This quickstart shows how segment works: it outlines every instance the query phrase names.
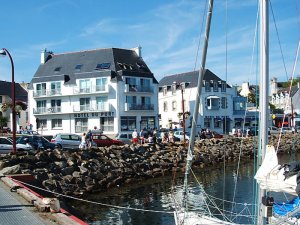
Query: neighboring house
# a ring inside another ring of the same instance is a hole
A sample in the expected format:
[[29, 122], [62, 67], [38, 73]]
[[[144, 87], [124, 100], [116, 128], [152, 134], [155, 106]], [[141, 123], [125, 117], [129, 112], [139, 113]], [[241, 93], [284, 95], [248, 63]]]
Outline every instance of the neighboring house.
[[124, 49], [112, 48], [91, 50], [59, 54], [54, 54], [45, 50], [41, 54], [41, 63], [34, 76], [30, 84], [29, 96], [30, 106], [30, 120], [37, 129], [44, 134], [54, 134], [60, 132], [82, 133], [94, 128], [102, 129], [104, 133], [113, 135], [120, 132], [131, 132], [135, 129], [145, 128], [150, 129], [158, 126], [158, 104], [157, 99], [158, 83], [153, 74], [141, 57], [141, 47], [133, 49]]
[[[298, 125], [298, 122], [300, 126], [300, 117], [299, 119], [300, 111], [300, 83], [296, 83], [298, 84], [289, 88], [283, 88], [282, 86], [282, 82], [277, 82], [277, 78], [272, 78], [271, 81], [271, 103], [278, 109], [282, 109], [287, 118], [286, 117], [286, 122], [290, 126]], [[280, 121], [281, 117], [276, 116], [278, 117], [274, 118], [276, 119], [276, 126]], [[296, 119], [293, 121], [294, 117]]]
[[[182, 126], [182, 102], [184, 102], [184, 111], [190, 113], [187, 116], [185, 123], [187, 128], [191, 127], [195, 103], [197, 96], [197, 84], [199, 75], [199, 71], [194, 71], [185, 73], [166, 76], [159, 83], [159, 102], [160, 124], [160, 128], [174, 128], [176, 125], [178, 128]], [[208, 129], [223, 133], [228, 133], [233, 128], [233, 104], [232, 97], [236, 95], [236, 90], [232, 88], [223, 80], [206, 68], [204, 76], [197, 125], [197, 132], [201, 129]]]
[[[13, 102], [12, 101], [12, 82], [2, 81], [0, 81], [0, 110], [3, 103]], [[16, 83], [15, 81], [15, 97], [16, 101], [21, 101], [26, 103], [27, 105], [28, 96], [28, 92], [27, 92], [25, 83]], [[20, 111], [16, 117], [16, 126], [18, 131], [21, 125], [23, 127], [27, 125], [28, 118], [28, 114], [27, 110], [25, 111]], [[12, 112], [10, 108], [8, 110], [4, 112], [0, 111], [0, 116], [6, 117], [9, 119], [9, 123], [7, 125], [12, 131]]]

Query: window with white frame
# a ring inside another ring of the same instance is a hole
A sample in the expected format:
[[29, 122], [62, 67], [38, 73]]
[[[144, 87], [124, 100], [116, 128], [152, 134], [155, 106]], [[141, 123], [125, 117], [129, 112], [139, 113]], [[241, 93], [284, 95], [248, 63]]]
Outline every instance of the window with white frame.
[[224, 82], [221, 82], [221, 90], [222, 92], [226, 92], [226, 82], [222, 81]]
[[146, 79], [142, 78], [140, 80], [141, 90], [146, 91], [150, 91], [151, 90], [150, 83], [150, 79]]
[[121, 117], [121, 131], [132, 131], [137, 128], [136, 123], [136, 117], [134, 116], [130, 116], [126, 117]]
[[176, 95], [176, 86], [178, 85], [174, 84], [172, 86], [172, 95]]
[[167, 94], [167, 87], [163, 87], [163, 95], [166, 96]]
[[51, 88], [51, 95], [61, 94], [61, 82], [59, 81], [55, 81], [57, 82], [51, 82], [51, 86], [50, 84]]
[[37, 96], [46, 95], [46, 83], [40, 83], [36, 84], [36, 94]]
[[210, 92], [211, 91], [210, 82], [209, 81], [205, 81], [205, 90], [206, 92]]
[[218, 82], [217, 81], [213, 81], [213, 90], [214, 92], [218, 92]]
[[47, 119], [38, 119], [37, 122], [37, 128], [43, 129], [47, 128]]
[[104, 111], [108, 111], [108, 96], [99, 96], [101, 97], [96, 97], [97, 110]]
[[105, 77], [101, 78], [97, 78], [96, 81], [96, 91], [105, 91], [106, 89], [107, 82], [107, 78]]
[[78, 133], [82, 133], [87, 131], [88, 129], [88, 119], [86, 118], [75, 118], [75, 132]]
[[177, 102], [176, 101], [172, 101], [172, 111], [176, 111], [177, 109]]
[[50, 111], [53, 112], [61, 112], [61, 100], [59, 99], [55, 100], [54, 98], [52, 101], [51, 99], [51, 106]]
[[41, 100], [43, 101], [38, 101], [36, 102], [37, 106], [37, 110], [36, 108], [37, 113], [45, 113], [46, 111], [46, 100]]
[[221, 119], [219, 118], [214, 118], [214, 128], [221, 128]]
[[79, 92], [82, 93], [90, 93], [91, 91], [91, 86], [90, 79], [82, 79], [84, 80], [80, 80], [79, 83]]
[[168, 103], [165, 101], [163, 104], [164, 113], [165, 112], [169, 111], [168, 110]]
[[52, 119], [51, 121], [51, 125], [52, 129], [58, 129], [62, 128], [62, 119]]
[[90, 110], [90, 98], [80, 98], [80, 110], [83, 111]]
[[206, 128], [210, 128], [211, 126], [211, 118], [207, 117], [205, 117], [204, 120], [204, 127]]
[[222, 109], [226, 109], [227, 107], [227, 98], [225, 97], [221, 97], [221, 107]]
[[114, 131], [114, 118], [112, 117], [101, 117], [100, 120], [100, 129], [101, 129], [106, 132]]

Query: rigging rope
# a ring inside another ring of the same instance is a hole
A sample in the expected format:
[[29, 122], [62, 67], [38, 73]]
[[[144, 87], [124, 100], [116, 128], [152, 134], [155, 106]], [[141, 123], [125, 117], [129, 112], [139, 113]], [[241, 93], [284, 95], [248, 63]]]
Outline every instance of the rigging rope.
[[115, 208], [120, 209], [130, 210], [147, 212], [158, 213], [172, 214], [175, 212], [171, 211], [164, 211], [156, 210], [142, 209], [138, 208], [126, 207], [114, 205], [103, 203], [93, 201], [82, 199], [75, 197], [62, 194], [52, 191], [29, 184], [12, 178], [11, 179], [22, 184], [26, 186], [32, 187], [46, 192], [51, 193], [55, 195], [60, 196], [71, 199], [75, 200], [92, 204], [98, 205]]

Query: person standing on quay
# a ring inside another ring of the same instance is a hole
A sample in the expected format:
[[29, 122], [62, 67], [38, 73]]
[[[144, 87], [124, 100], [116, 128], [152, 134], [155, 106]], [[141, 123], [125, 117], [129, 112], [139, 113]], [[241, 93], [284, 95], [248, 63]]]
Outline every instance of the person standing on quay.
[[135, 128], [132, 134], [132, 143], [137, 144], [138, 142], [138, 134], [136, 129]]
[[81, 142], [79, 146], [79, 149], [86, 149], [86, 133], [83, 133], [81, 138]]

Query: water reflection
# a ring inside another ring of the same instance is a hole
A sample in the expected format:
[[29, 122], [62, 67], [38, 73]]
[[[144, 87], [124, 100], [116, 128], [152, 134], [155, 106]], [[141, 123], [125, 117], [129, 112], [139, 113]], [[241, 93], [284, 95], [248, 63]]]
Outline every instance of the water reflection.
[[[217, 200], [213, 199], [220, 208], [233, 220], [237, 223], [250, 223], [254, 218], [248, 216], [253, 214], [254, 207], [253, 205], [256, 201], [253, 196], [255, 183], [253, 176], [254, 173], [253, 162], [240, 164], [240, 171], [236, 173], [236, 165], [227, 166], [224, 173], [222, 169], [204, 169], [194, 170], [196, 178], [202, 183], [200, 187], [195, 179], [190, 178], [189, 202], [191, 210], [203, 210], [204, 202], [204, 196], [200, 193], [202, 188], [210, 195], [205, 198], [206, 202], [214, 196], [217, 198], [238, 202], [243, 204], [233, 206], [227, 202]], [[183, 174], [177, 173], [176, 180], [172, 181], [173, 179], [171, 175], [160, 178], [153, 179], [129, 185], [125, 187], [114, 188], [105, 193], [94, 194], [88, 197], [89, 200], [122, 207], [169, 212], [173, 211], [174, 203], [173, 197], [181, 201], [183, 182]], [[160, 212], [147, 212], [115, 208], [76, 201], [72, 201], [71, 205], [83, 213], [84, 219], [90, 224], [99, 224], [103, 225], [114, 224], [151, 225], [163, 225], [174, 224], [173, 214]], [[246, 207], [246, 212], [243, 217], [238, 217], [228, 212], [233, 210], [239, 213]], [[281, 157], [281, 163], [288, 161], [289, 157]], [[174, 183], [176, 194], [172, 196], [172, 183]], [[211, 211], [221, 217], [220, 212], [212, 208]], [[237, 180], [237, 184], [235, 187], [235, 180]]]

